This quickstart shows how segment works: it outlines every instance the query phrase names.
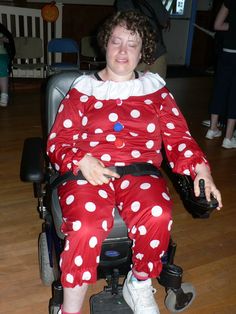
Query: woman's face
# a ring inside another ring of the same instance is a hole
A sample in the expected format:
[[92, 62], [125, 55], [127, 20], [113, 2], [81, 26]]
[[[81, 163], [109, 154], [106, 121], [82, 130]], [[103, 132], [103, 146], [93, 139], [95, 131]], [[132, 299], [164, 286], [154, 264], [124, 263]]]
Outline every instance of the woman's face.
[[133, 72], [139, 62], [141, 55], [142, 41], [138, 33], [134, 34], [130, 31], [125, 28], [121, 26], [116, 26], [113, 31], [109, 39], [107, 46], [106, 52], [107, 70], [118, 76], [123, 76], [123, 77], [127, 76]]

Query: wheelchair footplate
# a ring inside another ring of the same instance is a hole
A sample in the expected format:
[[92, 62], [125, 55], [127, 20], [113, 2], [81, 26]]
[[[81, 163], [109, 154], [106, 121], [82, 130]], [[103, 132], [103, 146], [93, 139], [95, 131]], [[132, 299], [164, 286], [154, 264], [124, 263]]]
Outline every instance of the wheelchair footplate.
[[106, 286], [103, 291], [92, 296], [91, 295], [90, 302], [90, 314], [104, 314], [109, 313], [118, 314], [122, 313], [123, 314], [132, 314], [133, 312], [127, 304], [124, 299], [122, 295], [122, 286], [118, 286], [117, 293], [113, 294], [112, 294], [110, 289], [106, 289]]

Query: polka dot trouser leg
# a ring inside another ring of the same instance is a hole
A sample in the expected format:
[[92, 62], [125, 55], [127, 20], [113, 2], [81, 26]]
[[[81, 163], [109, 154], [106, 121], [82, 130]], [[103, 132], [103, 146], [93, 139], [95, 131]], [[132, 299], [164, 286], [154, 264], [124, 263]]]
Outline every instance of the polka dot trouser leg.
[[172, 220], [171, 214], [172, 204], [164, 179], [151, 176], [136, 177], [126, 176], [115, 182], [115, 186], [119, 210], [122, 217], [128, 226], [129, 236], [133, 241], [133, 266], [137, 272], [145, 272], [151, 277], [158, 277], [162, 268], [161, 258], [168, 247]]
[[82, 285], [82, 283], [92, 283], [96, 282], [97, 272], [102, 242], [107, 236], [113, 225], [114, 203], [114, 193], [111, 188], [111, 185], [93, 186], [84, 181], [71, 181], [59, 188], [59, 198], [63, 214], [63, 221], [62, 230], [66, 235], [65, 246], [61, 256], [60, 264], [62, 273], [61, 278], [62, 285], [65, 287], [73, 287], [77, 285]]

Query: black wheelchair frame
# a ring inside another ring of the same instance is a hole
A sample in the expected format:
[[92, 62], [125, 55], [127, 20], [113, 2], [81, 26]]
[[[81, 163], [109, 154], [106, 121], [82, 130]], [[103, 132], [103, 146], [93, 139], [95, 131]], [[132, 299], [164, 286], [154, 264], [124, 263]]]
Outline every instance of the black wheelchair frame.
[[[43, 220], [42, 231], [39, 236], [39, 258], [40, 274], [42, 282], [46, 285], [52, 285], [52, 297], [49, 302], [49, 314], [58, 314], [63, 298], [63, 290], [60, 281], [60, 276], [59, 259], [64, 246], [64, 236], [60, 230], [60, 224], [62, 220], [59, 202], [57, 195], [57, 190], [51, 188], [52, 183], [58, 175], [50, 165], [45, 153], [45, 149], [46, 137], [54, 121], [60, 101], [65, 97], [73, 82], [80, 74], [79, 72], [70, 71], [57, 74], [51, 77], [46, 85], [45, 96], [45, 106], [44, 111], [46, 118], [46, 136], [34, 138], [27, 138], [24, 143], [20, 171], [20, 177], [22, 181], [33, 183], [34, 197], [38, 199], [38, 204], [37, 208], [41, 219]], [[132, 241], [128, 238], [126, 226], [116, 211], [115, 216], [114, 226], [108, 237], [103, 243], [98, 270], [98, 279], [102, 278], [106, 279], [107, 284], [102, 292], [90, 298], [90, 310], [92, 314], [109, 313], [133, 313], [126, 304], [121, 293], [122, 287], [119, 283], [120, 276], [126, 276], [131, 264], [131, 249]], [[180, 312], [189, 307], [195, 297], [195, 289], [191, 284], [182, 282], [183, 271], [181, 267], [174, 264], [174, 258], [177, 245], [171, 238], [169, 247], [163, 258], [163, 269], [157, 281], [166, 288], [166, 292], [165, 305], [170, 312]], [[170, 168], [167, 165], [164, 169], [171, 179], [182, 199], [185, 207], [194, 218], [208, 218], [211, 212], [217, 207], [217, 202], [213, 198], [211, 202], [207, 202], [205, 198], [203, 182], [200, 188], [201, 192], [200, 196], [196, 198], [193, 192], [193, 183], [190, 177], [172, 173]]]

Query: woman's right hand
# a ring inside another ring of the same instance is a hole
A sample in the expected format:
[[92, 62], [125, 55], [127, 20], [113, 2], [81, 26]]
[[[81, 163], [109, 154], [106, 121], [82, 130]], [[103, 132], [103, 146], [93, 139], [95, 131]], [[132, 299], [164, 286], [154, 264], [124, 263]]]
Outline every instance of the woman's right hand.
[[83, 175], [90, 184], [95, 185], [100, 185], [109, 183], [110, 179], [114, 177], [115, 178], [119, 178], [120, 176], [115, 172], [105, 167], [103, 163], [99, 160], [87, 154], [79, 161], [78, 165]]

